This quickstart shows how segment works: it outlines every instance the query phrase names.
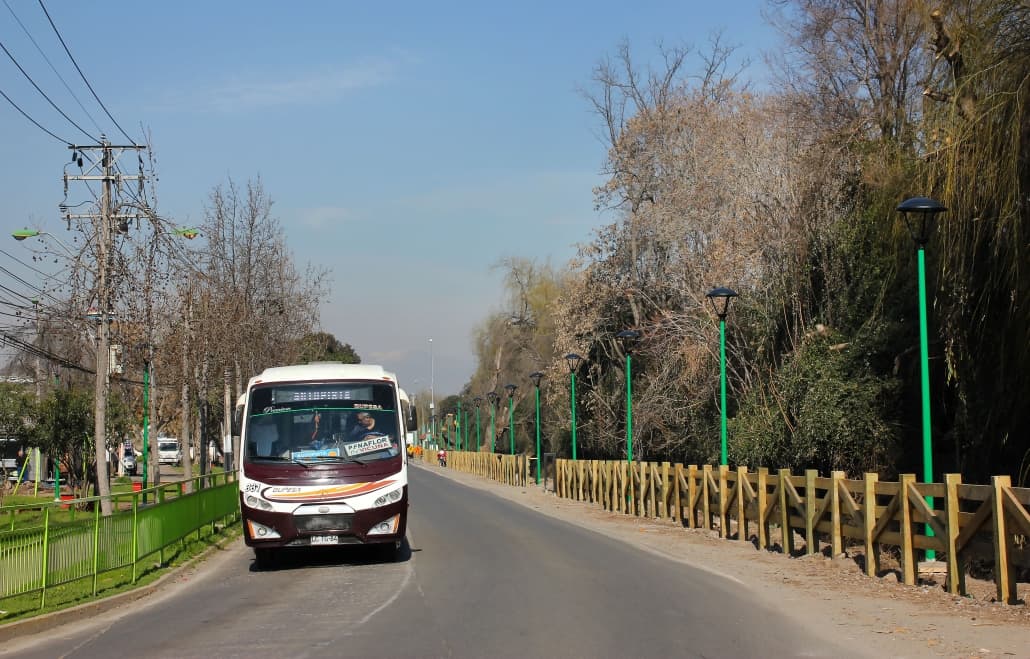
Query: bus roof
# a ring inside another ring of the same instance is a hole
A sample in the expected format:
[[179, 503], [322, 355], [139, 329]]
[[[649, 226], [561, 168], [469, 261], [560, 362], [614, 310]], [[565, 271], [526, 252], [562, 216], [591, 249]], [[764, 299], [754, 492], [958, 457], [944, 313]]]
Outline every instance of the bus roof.
[[315, 362], [309, 364], [274, 367], [265, 369], [261, 374], [250, 380], [250, 385], [261, 383], [332, 380], [387, 380], [396, 384], [396, 376], [379, 365], [355, 364], [344, 364], [340, 362]]

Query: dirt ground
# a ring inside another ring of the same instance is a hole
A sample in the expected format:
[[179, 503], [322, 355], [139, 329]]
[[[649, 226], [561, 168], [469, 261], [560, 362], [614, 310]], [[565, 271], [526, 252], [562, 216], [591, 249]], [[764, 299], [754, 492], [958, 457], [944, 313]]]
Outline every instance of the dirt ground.
[[[949, 595], [940, 584], [930, 581], [914, 587], [901, 584], [893, 571], [880, 578], [866, 577], [860, 566], [862, 559], [858, 551], [833, 559], [818, 555], [795, 558], [755, 548], [752, 544], [718, 538], [717, 532], [681, 528], [670, 521], [648, 520], [605, 511], [592, 504], [559, 498], [537, 486], [515, 487], [433, 465], [425, 467], [471, 487], [484, 490], [547, 514], [727, 578], [752, 592], [752, 596], [837, 642], [856, 647], [856, 653], [901, 657], [1030, 657], [1030, 584], [1020, 583], [1018, 592], [1023, 604], [1007, 605], [993, 601], [996, 593], [994, 583], [967, 578], [968, 598]], [[881, 567], [890, 568], [890, 561], [885, 556]]]

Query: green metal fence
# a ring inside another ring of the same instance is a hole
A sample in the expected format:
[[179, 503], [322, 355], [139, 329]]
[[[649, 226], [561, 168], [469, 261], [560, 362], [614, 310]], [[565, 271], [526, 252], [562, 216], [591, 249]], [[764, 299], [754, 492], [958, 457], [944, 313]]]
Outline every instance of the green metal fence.
[[38, 593], [41, 608], [45, 607], [48, 588], [88, 579], [92, 581], [92, 594], [96, 596], [100, 574], [131, 566], [131, 583], [137, 582], [140, 562], [157, 555], [163, 564], [165, 549], [210, 525], [227, 524], [239, 519], [238, 490], [234, 472], [213, 474], [177, 483], [164, 484], [139, 492], [111, 496], [113, 514], [102, 517], [99, 497], [0, 508], [0, 573], [0, 600]]

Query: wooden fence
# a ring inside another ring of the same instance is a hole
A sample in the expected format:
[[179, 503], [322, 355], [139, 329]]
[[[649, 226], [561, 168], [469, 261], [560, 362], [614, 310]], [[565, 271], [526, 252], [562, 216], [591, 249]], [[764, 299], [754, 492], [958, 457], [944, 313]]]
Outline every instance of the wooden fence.
[[[526, 485], [529, 480], [529, 459], [524, 454], [511, 455], [482, 452], [470, 452], [448, 451], [447, 467], [488, 478], [506, 484], [520, 486]], [[420, 456], [423, 461], [429, 463], [436, 463], [437, 459], [434, 451], [426, 451]]]
[[[864, 570], [870, 576], [880, 575], [881, 546], [896, 547], [903, 584], [916, 584], [918, 550], [934, 550], [946, 567], [946, 587], [952, 594], [965, 594], [965, 569], [969, 559], [981, 559], [992, 564], [998, 602], [1017, 603], [1016, 578], [1020, 568], [1030, 569], [1030, 488], [1013, 488], [1009, 476], [994, 476], [990, 485], [966, 485], [958, 474], [945, 474], [944, 483], [917, 483], [914, 474], [903, 474], [897, 482], [879, 481], [876, 474], [865, 474], [861, 480], [848, 479], [842, 471], [821, 478], [814, 469], [797, 476], [784, 469], [774, 473], [764, 468], [752, 473], [747, 467], [705, 466], [644, 462], [571, 460], [557, 459], [554, 489], [559, 497], [595, 503], [610, 511], [636, 516], [671, 520], [686, 527], [717, 530], [721, 537], [791, 554], [819, 552], [823, 542], [834, 557], [847, 546], [861, 545], [865, 557]], [[522, 485], [529, 483], [529, 461], [519, 456], [451, 452], [448, 466], [511, 484]], [[795, 546], [795, 531], [804, 547]]]

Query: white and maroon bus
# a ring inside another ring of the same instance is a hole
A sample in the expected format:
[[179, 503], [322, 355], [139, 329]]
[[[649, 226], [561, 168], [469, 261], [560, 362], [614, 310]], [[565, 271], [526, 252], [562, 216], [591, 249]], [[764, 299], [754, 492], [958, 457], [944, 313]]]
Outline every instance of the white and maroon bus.
[[241, 417], [241, 442], [240, 497], [246, 544], [253, 548], [259, 568], [273, 564], [277, 550], [353, 544], [380, 544], [391, 558], [404, 541], [408, 503], [408, 479], [404, 438], [410, 422], [402, 408], [401, 391], [395, 375], [376, 365], [355, 365], [331, 362], [269, 368], [249, 382]]

